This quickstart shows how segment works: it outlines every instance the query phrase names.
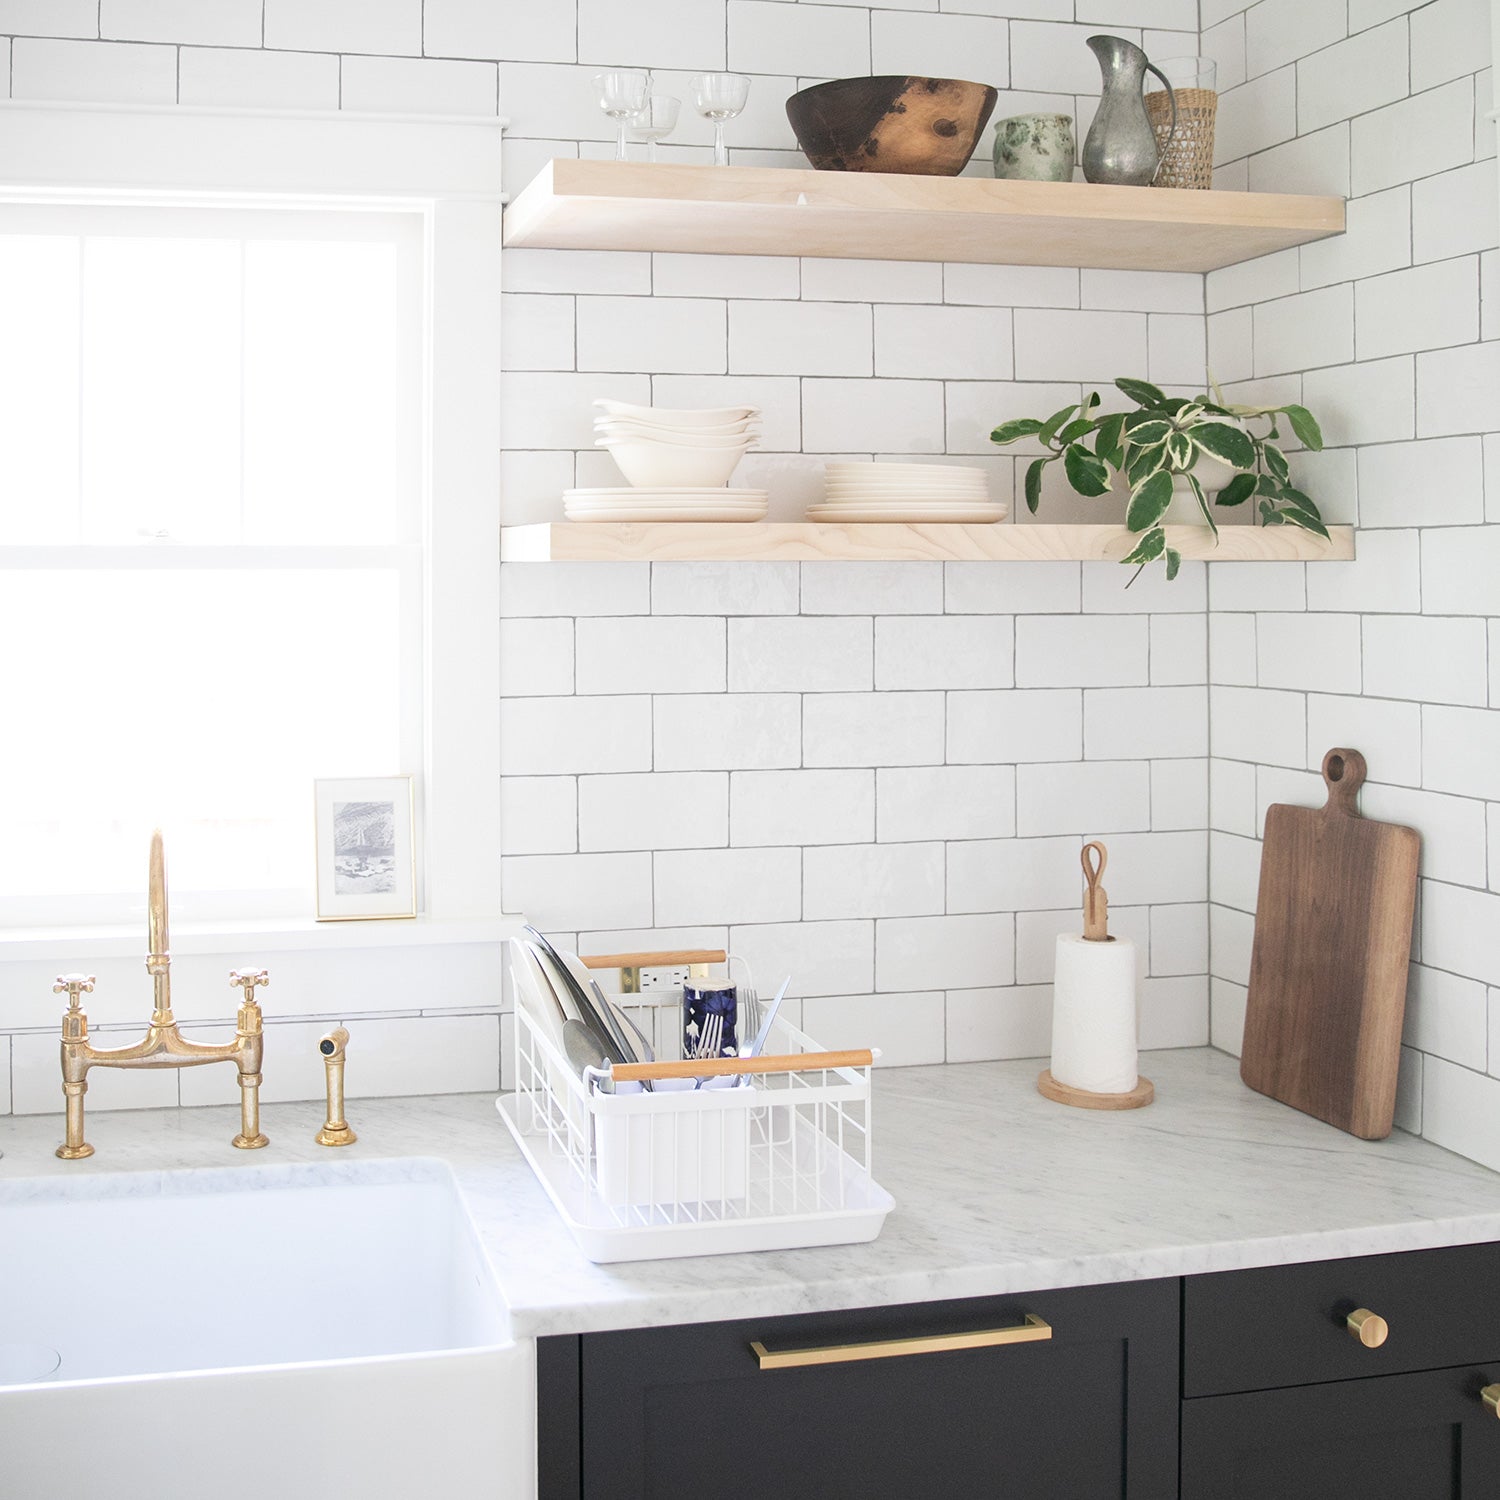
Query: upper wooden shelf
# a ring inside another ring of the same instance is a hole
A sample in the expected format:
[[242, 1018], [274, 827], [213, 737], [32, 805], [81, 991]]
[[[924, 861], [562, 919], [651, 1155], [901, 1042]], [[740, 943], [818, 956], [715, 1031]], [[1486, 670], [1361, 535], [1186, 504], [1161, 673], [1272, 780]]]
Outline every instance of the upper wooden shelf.
[[[674, 522], [670, 523], [575, 523], [563, 522], [502, 528], [503, 561], [862, 561], [921, 560], [1120, 561], [1139, 540], [1122, 526], [1070, 524], [875, 524]], [[1330, 542], [1294, 527], [1229, 526], [1221, 528], [1217, 547], [1206, 526], [1167, 526], [1168, 542], [1187, 559], [1214, 561], [1340, 561], [1354, 558], [1353, 528], [1334, 525]]]
[[1344, 231], [1344, 201], [1333, 197], [880, 174], [850, 174], [807, 170], [630, 163], [561, 158], [552, 160], [514, 200], [505, 214], [506, 247], [661, 251], [884, 259], [1204, 272]]

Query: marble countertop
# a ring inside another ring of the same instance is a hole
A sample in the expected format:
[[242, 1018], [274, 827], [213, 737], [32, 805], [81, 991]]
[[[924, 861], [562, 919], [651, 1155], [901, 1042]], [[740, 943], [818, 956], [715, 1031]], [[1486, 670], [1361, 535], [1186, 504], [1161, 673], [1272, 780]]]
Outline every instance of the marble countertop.
[[1069, 1110], [1035, 1093], [1036, 1061], [881, 1070], [875, 1075], [875, 1177], [897, 1200], [880, 1237], [869, 1245], [598, 1266], [583, 1258], [485, 1095], [348, 1101], [359, 1143], [334, 1153], [314, 1144], [321, 1104], [265, 1105], [266, 1149], [248, 1154], [231, 1149], [237, 1107], [100, 1112], [90, 1116], [88, 1135], [97, 1155], [79, 1163], [55, 1159], [63, 1117], [0, 1117], [0, 1179], [417, 1156], [445, 1159], [456, 1173], [509, 1305], [517, 1337], [992, 1295], [1500, 1239], [1500, 1175], [1399, 1131], [1385, 1142], [1362, 1142], [1243, 1088], [1234, 1058], [1206, 1049], [1150, 1054], [1144, 1061], [1158, 1098], [1148, 1109], [1119, 1113]]

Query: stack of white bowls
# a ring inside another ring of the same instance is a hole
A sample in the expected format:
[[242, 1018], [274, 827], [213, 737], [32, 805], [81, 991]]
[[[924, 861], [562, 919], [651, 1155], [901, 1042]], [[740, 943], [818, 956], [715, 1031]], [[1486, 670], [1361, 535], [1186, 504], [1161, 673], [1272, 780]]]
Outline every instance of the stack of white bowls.
[[596, 446], [607, 447], [627, 479], [637, 487], [725, 486], [741, 458], [757, 441], [759, 408], [747, 406], [702, 410], [659, 409], [603, 399], [594, 402], [601, 414], [595, 418]]
[[986, 471], [976, 466], [861, 462], [827, 463], [825, 502], [808, 507], [809, 520], [837, 522], [944, 522], [987, 523], [1003, 520], [1009, 507], [989, 497]]
[[630, 487], [579, 489], [564, 492], [565, 514], [572, 520], [759, 520], [766, 514], [767, 498], [765, 490], [727, 488], [729, 479], [741, 458], [757, 442], [759, 407], [747, 406], [700, 410], [666, 410], [602, 398], [594, 401], [596, 445], [609, 450]]

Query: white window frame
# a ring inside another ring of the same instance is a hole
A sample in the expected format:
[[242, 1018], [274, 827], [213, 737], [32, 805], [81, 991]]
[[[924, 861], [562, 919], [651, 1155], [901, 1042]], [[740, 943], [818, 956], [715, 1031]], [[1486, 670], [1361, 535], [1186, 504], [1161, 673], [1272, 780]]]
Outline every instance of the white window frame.
[[[287, 946], [388, 946], [393, 942], [476, 941], [502, 930], [499, 846], [499, 576], [501, 121], [295, 112], [0, 103], [0, 199], [6, 202], [358, 209], [420, 214], [423, 226], [426, 319], [423, 394], [423, 779], [419, 829], [423, 916], [415, 923], [252, 923]], [[18, 958], [56, 951], [57, 934], [0, 933], [0, 956]], [[139, 934], [78, 932], [85, 956], [138, 947]], [[177, 948], [213, 952], [215, 933], [183, 931]], [[245, 925], [236, 923], [230, 941], [243, 941]]]

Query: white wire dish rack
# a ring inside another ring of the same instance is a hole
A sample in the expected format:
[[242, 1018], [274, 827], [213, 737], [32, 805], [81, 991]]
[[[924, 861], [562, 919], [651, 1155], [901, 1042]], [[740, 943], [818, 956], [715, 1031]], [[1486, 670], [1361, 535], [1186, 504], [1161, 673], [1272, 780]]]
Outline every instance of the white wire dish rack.
[[[516, 1091], [497, 1100], [497, 1108], [585, 1255], [595, 1263], [872, 1241], [895, 1200], [872, 1179], [871, 1052], [824, 1052], [796, 1026], [778, 1019], [762, 1057], [680, 1061], [681, 1009], [671, 992], [655, 992], [670, 1003], [654, 1003], [652, 994], [619, 996], [620, 1005], [651, 1042], [659, 1061], [579, 1074], [524, 1005], [517, 1005], [511, 1062]], [[607, 1077], [616, 1091], [601, 1091]]]

